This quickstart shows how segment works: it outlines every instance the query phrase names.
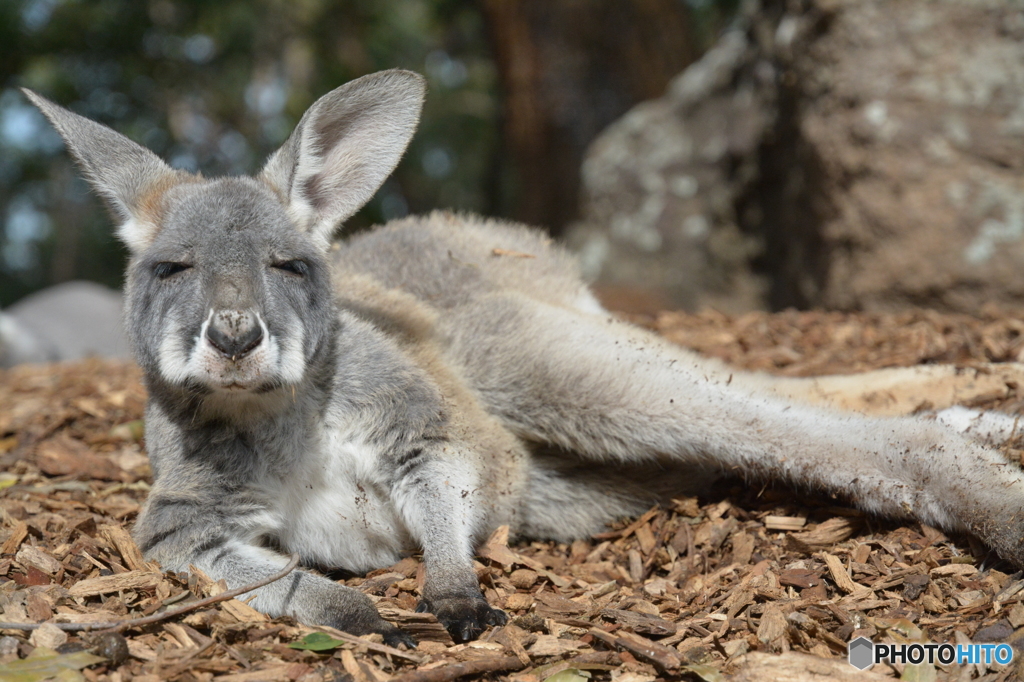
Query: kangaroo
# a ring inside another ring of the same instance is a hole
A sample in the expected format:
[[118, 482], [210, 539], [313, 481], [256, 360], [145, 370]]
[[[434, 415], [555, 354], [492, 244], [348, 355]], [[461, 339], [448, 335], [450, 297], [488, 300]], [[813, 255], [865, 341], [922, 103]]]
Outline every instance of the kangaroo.
[[[820, 406], [852, 391], [842, 380], [780, 380], [734, 372], [610, 316], [581, 281], [572, 257], [537, 231], [510, 223], [447, 213], [402, 219], [332, 246], [335, 228], [367, 202], [396, 166], [417, 126], [426, 87], [421, 76], [393, 69], [354, 80], [318, 99], [256, 177], [205, 178], [170, 168], [151, 152], [111, 130], [25, 91], [59, 131], [93, 188], [107, 202], [131, 255], [125, 293], [126, 329], [148, 389], [147, 446], [156, 480], [133, 531], [144, 554], [171, 571], [195, 566], [237, 588], [276, 573], [295, 552], [307, 567], [367, 572], [421, 549], [426, 570], [420, 609], [433, 613], [458, 642], [472, 639], [507, 617], [484, 600], [472, 564], [474, 549], [497, 525], [508, 524], [517, 536], [572, 541], [723, 472], [835, 493], [873, 514], [913, 518], [948, 530], [973, 532], [1005, 558], [1024, 566], [1024, 474], [990, 445], [1014, 432], [1013, 417], [955, 408], [917, 417], [864, 416]], [[381, 618], [367, 597], [308, 569], [252, 591], [254, 608], [359, 634], [380, 632], [389, 645], [415, 645], [409, 635]]]

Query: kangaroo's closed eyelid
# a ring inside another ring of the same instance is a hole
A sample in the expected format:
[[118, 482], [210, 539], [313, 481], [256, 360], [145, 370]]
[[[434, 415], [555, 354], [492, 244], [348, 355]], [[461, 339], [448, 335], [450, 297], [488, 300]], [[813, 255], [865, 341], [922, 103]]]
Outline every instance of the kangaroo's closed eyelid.
[[275, 261], [271, 266], [276, 269], [301, 277], [307, 276], [309, 270], [309, 266], [305, 261], [297, 259], [289, 260]]
[[164, 280], [194, 267], [188, 263], [167, 261], [169, 262], [158, 262], [153, 268], [153, 272], [159, 279]]

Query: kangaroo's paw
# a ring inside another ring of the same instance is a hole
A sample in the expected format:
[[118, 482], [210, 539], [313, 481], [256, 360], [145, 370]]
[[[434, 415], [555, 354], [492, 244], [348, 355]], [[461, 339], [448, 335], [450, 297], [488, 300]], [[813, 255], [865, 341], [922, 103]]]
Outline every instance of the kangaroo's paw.
[[357, 636], [376, 633], [381, 635], [388, 646], [397, 647], [403, 644], [410, 649], [415, 649], [417, 644], [415, 639], [409, 634], [382, 618], [376, 608], [366, 595], [351, 588], [339, 585], [319, 576], [307, 576], [302, 576], [315, 581], [312, 586], [306, 586], [304, 594], [307, 598], [304, 604], [305, 608], [296, 614], [299, 620], [312, 624], [326, 625]]
[[492, 608], [480, 595], [475, 597], [462, 597], [440, 598], [421, 601], [416, 610], [420, 612], [429, 612], [434, 614], [438, 620], [448, 631], [457, 644], [477, 639], [486, 627], [506, 624], [508, 618], [504, 611]]
[[937, 420], [946, 426], [983, 445], [996, 446], [1001, 445], [1015, 436], [1024, 433], [1024, 420], [1018, 416], [989, 411], [984, 411], [958, 406], [954, 406], [935, 413]]

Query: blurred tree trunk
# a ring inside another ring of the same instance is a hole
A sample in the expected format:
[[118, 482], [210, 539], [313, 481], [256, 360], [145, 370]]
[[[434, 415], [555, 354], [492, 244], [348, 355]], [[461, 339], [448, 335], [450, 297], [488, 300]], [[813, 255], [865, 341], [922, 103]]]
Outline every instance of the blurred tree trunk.
[[541, 3], [522, 0], [484, 0], [483, 6], [503, 90], [503, 133], [515, 200], [510, 214], [516, 219], [550, 228], [556, 234], [577, 216], [580, 166], [587, 145], [606, 127], [636, 103], [661, 95], [669, 81], [694, 59], [686, 4], [680, 0], [549, 0]]

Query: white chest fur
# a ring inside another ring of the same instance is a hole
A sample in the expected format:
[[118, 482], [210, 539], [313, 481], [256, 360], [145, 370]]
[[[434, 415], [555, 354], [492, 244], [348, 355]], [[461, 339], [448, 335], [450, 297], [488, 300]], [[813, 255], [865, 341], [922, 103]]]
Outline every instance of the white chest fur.
[[413, 548], [409, 534], [396, 511], [388, 493], [374, 475], [378, 455], [371, 447], [352, 438], [351, 431], [331, 429], [323, 434], [312, 452], [304, 453], [298, 466], [280, 483], [279, 496], [273, 502], [279, 526], [276, 533], [284, 551], [299, 553], [304, 560], [324, 567], [341, 568], [359, 573], [393, 564]]

